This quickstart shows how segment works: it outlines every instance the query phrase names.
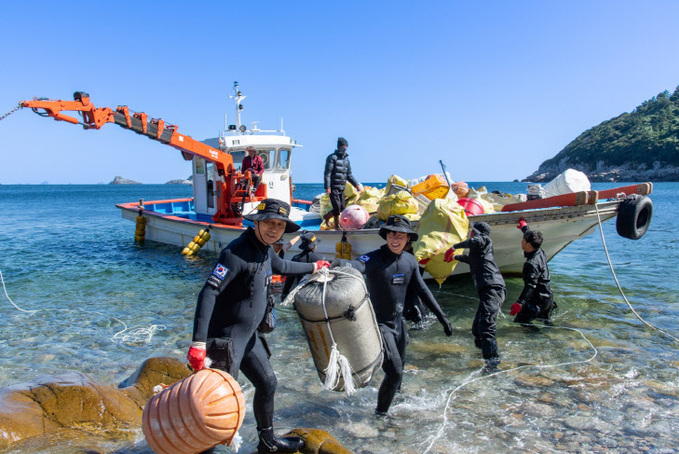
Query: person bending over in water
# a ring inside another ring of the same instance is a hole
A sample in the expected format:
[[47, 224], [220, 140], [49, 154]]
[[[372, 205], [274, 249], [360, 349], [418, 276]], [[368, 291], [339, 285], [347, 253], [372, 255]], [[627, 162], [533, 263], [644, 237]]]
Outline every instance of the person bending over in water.
[[520, 219], [517, 227], [523, 231], [522, 246], [526, 260], [523, 267], [522, 275], [524, 282], [523, 291], [511, 308], [510, 315], [515, 315], [514, 323], [529, 324], [535, 319], [542, 320], [545, 324], [550, 325], [552, 312], [557, 307], [554, 301], [550, 283], [551, 279], [546, 256], [541, 248], [543, 237], [541, 232], [531, 230], [524, 219]]

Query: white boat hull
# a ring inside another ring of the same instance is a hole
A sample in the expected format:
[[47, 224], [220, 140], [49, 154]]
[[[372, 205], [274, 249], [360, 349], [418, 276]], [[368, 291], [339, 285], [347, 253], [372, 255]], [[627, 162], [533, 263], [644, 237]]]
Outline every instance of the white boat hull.
[[[492, 228], [491, 237], [494, 243], [496, 261], [502, 272], [508, 274], [521, 273], [524, 261], [521, 245], [522, 233], [516, 227], [519, 218], [524, 218], [533, 229], [543, 232], [544, 239], [543, 248], [549, 260], [570, 243], [593, 232], [598, 225], [597, 208], [602, 222], [616, 216], [619, 201], [611, 201], [597, 204], [479, 215], [470, 217], [470, 223], [481, 221], [487, 222]], [[222, 248], [245, 231], [242, 227], [231, 227], [196, 221], [175, 216], [145, 211], [146, 223], [145, 240], [183, 247], [187, 246], [200, 231], [210, 225], [211, 238], [201, 250], [219, 254]], [[378, 229], [346, 231], [348, 241], [352, 246], [352, 259], [383, 245], [384, 241], [378, 234]], [[317, 251], [328, 259], [335, 256], [335, 245], [341, 240], [343, 232], [331, 230], [315, 232], [320, 241]], [[135, 221], [139, 210], [132, 204], [119, 204], [124, 219]], [[453, 275], [468, 273], [468, 266], [456, 266]], [[287, 259], [301, 251], [294, 245], [287, 253]], [[289, 240], [294, 234], [287, 234]]]

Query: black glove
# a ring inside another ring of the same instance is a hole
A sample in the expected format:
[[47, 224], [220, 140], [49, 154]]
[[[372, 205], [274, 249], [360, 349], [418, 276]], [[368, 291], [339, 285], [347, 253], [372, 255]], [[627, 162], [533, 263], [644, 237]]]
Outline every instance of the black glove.
[[334, 269], [339, 267], [342, 266], [342, 260], [336, 257], [330, 261], [330, 265], [329, 269]]
[[441, 322], [444, 328], [444, 333], [449, 337], [451, 336], [453, 332], [452, 327], [450, 323], [447, 319], [444, 318]]

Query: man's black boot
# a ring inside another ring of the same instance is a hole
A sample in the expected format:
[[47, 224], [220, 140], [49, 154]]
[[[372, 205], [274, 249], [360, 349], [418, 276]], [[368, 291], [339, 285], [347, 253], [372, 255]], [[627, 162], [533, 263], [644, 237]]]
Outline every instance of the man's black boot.
[[297, 453], [304, 445], [304, 441], [298, 437], [289, 437], [275, 438], [272, 427], [268, 427], [270, 428], [258, 429], [258, 432], [260, 441], [257, 447], [259, 453]]

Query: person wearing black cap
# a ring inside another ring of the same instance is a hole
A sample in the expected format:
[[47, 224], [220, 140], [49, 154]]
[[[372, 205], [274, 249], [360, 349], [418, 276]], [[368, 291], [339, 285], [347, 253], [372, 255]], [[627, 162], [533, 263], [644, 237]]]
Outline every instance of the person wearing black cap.
[[254, 227], [250, 227], [239, 237], [228, 244], [222, 251], [217, 263], [199, 294], [194, 321], [192, 342], [187, 357], [194, 371], [205, 367], [206, 355], [211, 361], [211, 367], [226, 371], [237, 379], [239, 369], [255, 387], [253, 406], [260, 441], [257, 448], [259, 453], [281, 452], [296, 453], [303, 445], [302, 440], [294, 437], [278, 438], [274, 436], [273, 428], [274, 396], [277, 384], [277, 380], [269, 361], [268, 347], [263, 337], [258, 336], [257, 331], [267, 309], [267, 293], [272, 274], [302, 274], [315, 273], [322, 267], [329, 267], [329, 262], [299, 263], [280, 259], [271, 246], [284, 234], [297, 231], [300, 227], [289, 219], [290, 205], [277, 199], [265, 199], [258, 205], [255, 213], [243, 216], [254, 223]]
[[[479, 295], [480, 302], [473, 322], [472, 329], [476, 346], [481, 348], [485, 364], [484, 371], [488, 373], [496, 369], [500, 362], [499, 354], [495, 335], [496, 331], [497, 318], [506, 295], [506, 288], [504, 280], [494, 259], [494, 252], [493, 243], [490, 237], [491, 228], [486, 222], [477, 222], [472, 225], [472, 230], [468, 239], [452, 246], [445, 254], [444, 261], [449, 262], [456, 260], [469, 264], [473, 281]], [[461, 248], [469, 249], [469, 254], [455, 255], [454, 251]]]
[[[303, 251], [292, 258], [292, 261], [306, 263], [314, 263], [324, 258], [321, 255], [315, 251], [320, 241], [313, 232], [305, 232], [300, 236], [301, 242], [299, 248]], [[287, 276], [281, 294], [281, 299], [284, 300], [299, 280], [299, 276]]]
[[[370, 252], [349, 263], [352, 267], [364, 273], [367, 287], [382, 336], [384, 355], [382, 367], [385, 376], [379, 388], [376, 414], [382, 415], [386, 414], [397, 391], [400, 387], [403, 375], [405, 350], [409, 340], [403, 314], [404, 305], [409, 290], [414, 291], [437, 318], [442, 325], [447, 336], [452, 336], [452, 327], [420, 274], [418, 263], [413, 255], [404, 251], [409, 242], [417, 240], [418, 236], [411, 228], [408, 219], [402, 216], [397, 215], [389, 217], [386, 223], [380, 227], [379, 235], [386, 240], [386, 244], [376, 250]], [[333, 259], [333, 267], [338, 263]]]
[[340, 214], [344, 210], [346, 202], [344, 192], [347, 180], [356, 187], [360, 193], [363, 189], [362, 185], [355, 179], [352, 173], [349, 159], [346, 151], [348, 147], [348, 141], [341, 136], [337, 141], [337, 149], [327, 157], [324, 172], [324, 188], [330, 199], [332, 210], [324, 215], [326, 223], [333, 217], [336, 230], [340, 228], [339, 219]]
[[515, 315], [514, 323], [529, 324], [535, 319], [541, 320], [547, 325], [551, 324], [551, 315], [556, 306], [550, 284], [551, 279], [546, 256], [541, 248], [543, 237], [541, 232], [531, 230], [526, 222], [522, 217], [517, 227], [523, 231], [522, 246], [526, 260], [523, 267], [522, 275], [524, 282], [523, 291], [511, 308], [510, 315]]

